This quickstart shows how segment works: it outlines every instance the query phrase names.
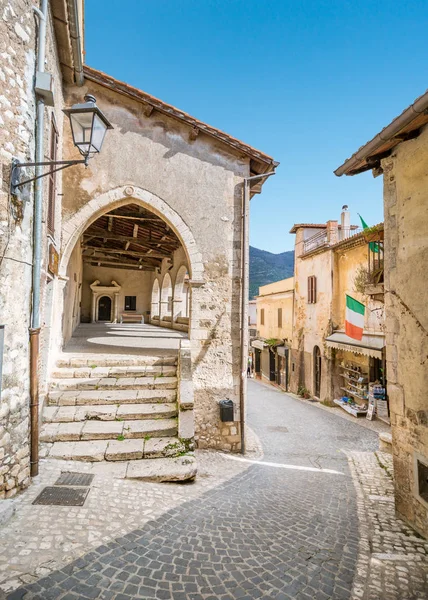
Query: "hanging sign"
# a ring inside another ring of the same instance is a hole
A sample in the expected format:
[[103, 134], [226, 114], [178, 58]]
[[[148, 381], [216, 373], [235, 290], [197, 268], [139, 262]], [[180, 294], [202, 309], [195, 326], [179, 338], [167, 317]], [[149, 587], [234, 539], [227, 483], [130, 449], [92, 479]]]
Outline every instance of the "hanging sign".
[[49, 244], [49, 250], [48, 254], [49, 258], [48, 263], [48, 269], [51, 274], [56, 275], [58, 274], [59, 256], [59, 255], [53, 244]]

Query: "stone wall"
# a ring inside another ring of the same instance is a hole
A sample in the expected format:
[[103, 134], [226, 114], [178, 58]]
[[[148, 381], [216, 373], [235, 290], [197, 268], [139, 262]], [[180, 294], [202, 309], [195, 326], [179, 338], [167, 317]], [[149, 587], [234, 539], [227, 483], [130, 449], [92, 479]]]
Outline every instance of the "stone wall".
[[418, 493], [416, 461], [428, 463], [428, 313], [426, 295], [426, 266], [428, 262], [428, 130], [426, 127], [418, 138], [399, 145], [391, 156], [382, 161], [384, 176], [385, 244], [385, 286], [388, 392], [391, 412], [395, 481], [396, 511], [423, 536], [428, 537], [428, 502], [423, 500]]
[[[66, 172], [63, 202], [63, 257], [67, 255], [68, 240], [73, 240], [81, 214], [87, 224], [103, 206], [105, 212], [128, 197], [130, 203], [140, 203], [168, 221], [182, 241], [189, 267], [191, 294], [190, 334], [196, 421], [196, 438], [200, 447], [230, 447], [236, 450], [239, 439], [236, 423], [227, 434], [219, 419], [218, 400], [229, 398], [235, 402], [235, 420], [239, 420], [240, 352], [240, 238], [243, 177], [249, 174], [249, 159], [201, 132], [194, 141], [189, 139], [190, 127], [155, 111], [150, 117], [146, 117], [139, 102], [93, 83], [87, 83], [81, 88], [69, 87], [66, 102], [73, 104], [87, 92], [94, 94], [101, 109], [112, 122], [114, 129], [108, 132], [102, 153], [93, 159], [87, 169], [77, 167]], [[174, 219], [182, 225], [174, 225]]]
[[[2, 1], [0, 8], [0, 225], [0, 306], [1, 324], [5, 324], [5, 339], [2, 386], [0, 405], [0, 498], [11, 496], [29, 483], [29, 335], [31, 299], [31, 270], [33, 197], [32, 188], [20, 198], [11, 197], [9, 191], [11, 162], [13, 157], [28, 161], [34, 160], [35, 102], [33, 83], [35, 71], [36, 23], [32, 7], [34, 3], [27, 0]], [[49, 140], [51, 113], [55, 112], [60, 136], [62, 128], [62, 100], [61, 81], [51, 20], [49, 17], [47, 29], [46, 69], [53, 74], [55, 81], [55, 109], [45, 109], [46, 124], [45, 141]], [[46, 313], [42, 304], [42, 319], [49, 321], [50, 314]], [[45, 338], [41, 338], [41, 352], [43, 360]], [[42, 303], [47, 296], [42, 285]], [[60, 211], [58, 210], [58, 229], [60, 226]], [[27, 175], [31, 176], [32, 171], [27, 169]], [[60, 192], [60, 176], [57, 180]], [[48, 244], [43, 247], [44, 256]], [[41, 370], [45, 364], [41, 359]]]

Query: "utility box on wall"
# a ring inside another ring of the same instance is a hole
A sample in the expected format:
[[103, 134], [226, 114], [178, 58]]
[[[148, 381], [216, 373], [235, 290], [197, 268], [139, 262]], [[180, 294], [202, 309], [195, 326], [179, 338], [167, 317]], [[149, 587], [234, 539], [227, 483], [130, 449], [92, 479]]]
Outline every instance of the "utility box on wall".
[[220, 410], [220, 418], [222, 422], [233, 422], [234, 420], [234, 405], [232, 400], [226, 399], [227, 400], [222, 400], [219, 402]]

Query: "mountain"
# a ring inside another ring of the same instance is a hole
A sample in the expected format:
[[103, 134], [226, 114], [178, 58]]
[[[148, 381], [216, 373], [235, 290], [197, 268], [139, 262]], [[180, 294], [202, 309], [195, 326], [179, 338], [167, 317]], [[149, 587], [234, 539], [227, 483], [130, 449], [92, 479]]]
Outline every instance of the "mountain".
[[250, 263], [249, 286], [249, 298], [252, 299], [259, 291], [258, 287], [264, 285], [293, 276], [294, 272], [294, 251], [289, 251], [278, 254], [275, 254], [250, 246]]

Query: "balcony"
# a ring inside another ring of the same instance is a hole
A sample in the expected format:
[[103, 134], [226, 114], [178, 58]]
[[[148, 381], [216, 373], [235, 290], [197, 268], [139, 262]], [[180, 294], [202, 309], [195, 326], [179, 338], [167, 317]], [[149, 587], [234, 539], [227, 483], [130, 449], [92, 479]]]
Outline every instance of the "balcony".
[[305, 254], [310, 252], [318, 248], [327, 244], [327, 230], [322, 231], [317, 233], [303, 242], [303, 253]]
[[365, 293], [376, 300], [383, 301], [384, 297], [384, 242], [380, 240], [378, 241], [371, 241], [368, 245], [368, 258], [367, 281], [365, 287]]

